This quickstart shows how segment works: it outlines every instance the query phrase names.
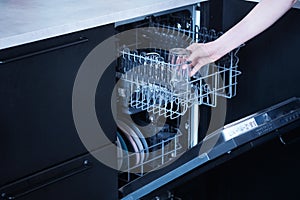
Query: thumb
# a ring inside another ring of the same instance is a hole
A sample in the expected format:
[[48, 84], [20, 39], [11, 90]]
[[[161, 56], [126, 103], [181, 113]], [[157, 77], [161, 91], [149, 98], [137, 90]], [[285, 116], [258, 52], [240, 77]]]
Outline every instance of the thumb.
[[203, 62], [203, 59], [202, 61], [198, 61], [197, 65], [194, 66], [190, 72], [190, 76], [192, 76], [196, 74], [197, 72], [198, 71], [199, 71], [201, 67], [205, 66], [205, 65], [209, 63]]

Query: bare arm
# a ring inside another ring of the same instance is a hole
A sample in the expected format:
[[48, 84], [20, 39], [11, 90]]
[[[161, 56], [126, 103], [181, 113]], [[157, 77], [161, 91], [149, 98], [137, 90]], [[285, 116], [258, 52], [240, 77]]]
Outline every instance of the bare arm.
[[191, 75], [195, 74], [201, 67], [209, 63], [213, 62], [217, 60], [226, 54], [240, 45], [254, 37], [269, 27], [288, 11], [293, 5], [297, 0], [260, 0], [260, 2], [238, 23], [230, 29], [219, 38], [212, 42], [204, 44], [195, 43], [189, 46], [187, 49], [191, 50], [192, 53], [189, 59], [192, 63], [193, 69]]

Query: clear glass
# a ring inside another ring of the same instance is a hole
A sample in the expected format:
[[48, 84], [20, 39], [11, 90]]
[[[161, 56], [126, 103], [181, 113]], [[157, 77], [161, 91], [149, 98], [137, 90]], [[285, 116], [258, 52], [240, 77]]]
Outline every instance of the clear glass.
[[[170, 63], [171, 77], [170, 83], [172, 87], [173, 92], [176, 94], [181, 95], [187, 93], [188, 93], [190, 88], [188, 83], [189, 81], [190, 75], [189, 77], [190, 72], [190, 68], [188, 64], [188, 60], [187, 60], [190, 55], [191, 52], [189, 50], [182, 48], [174, 48], [169, 50], [169, 54], [168, 61]], [[184, 64], [186, 66], [183, 68]]]

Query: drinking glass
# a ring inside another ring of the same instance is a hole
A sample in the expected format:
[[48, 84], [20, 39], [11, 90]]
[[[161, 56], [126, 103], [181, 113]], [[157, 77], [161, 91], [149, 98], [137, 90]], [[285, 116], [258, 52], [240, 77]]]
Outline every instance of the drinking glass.
[[[190, 68], [188, 64], [189, 64], [187, 60], [190, 55], [191, 52], [189, 50], [182, 48], [174, 48], [169, 50], [168, 63], [169, 61], [170, 67], [170, 73], [171, 71], [170, 81], [172, 92], [176, 95], [183, 96], [181, 95], [186, 94], [188, 93], [190, 88], [189, 84], [189, 80]], [[187, 65], [184, 67], [183, 69], [183, 65]]]

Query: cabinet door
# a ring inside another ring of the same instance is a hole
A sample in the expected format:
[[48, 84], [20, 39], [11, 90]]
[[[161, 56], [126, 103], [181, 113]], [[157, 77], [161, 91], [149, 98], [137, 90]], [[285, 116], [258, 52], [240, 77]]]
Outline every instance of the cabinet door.
[[[68, 161], [51, 167], [39, 172], [23, 178], [19, 180], [1, 187], [0, 188], [0, 199], [6, 200], [10, 199], [27, 200], [72, 200], [77, 199], [100, 200], [98, 199], [110, 200], [117, 199], [117, 172], [113, 169], [104, 165], [88, 154], [83, 155]], [[107, 154], [107, 150], [111, 153], [110, 147], [104, 147], [92, 153], [97, 154]]]
[[[0, 60], [2, 61], [0, 65], [0, 158], [1, 162], [0, 171], [0, 186], [6, 183], [77, 156], [87, 152], [78, 135], [74, 124], [72, 112], [72, 94], [74, 82], [79, 68], [81, 64], [87, 55], [95, 46], [108, 37], [112, 35], [114, 29], [112, 25], [105, 26], [37, 42], [13, 48], [0, 51]], [[105, 122], [108, 125], [112, 139], [115, 128], [110, 123], [111, 118], [107, 118]], [[106, 79], [108, 87], [114, 83], [114, 78]], [[113, 71], [111, 70], [109, 77], [114, 77]], [[106, 145], [99, 141], [99, 147]], [[104, 95], [102, 99], [107, 99]]]

